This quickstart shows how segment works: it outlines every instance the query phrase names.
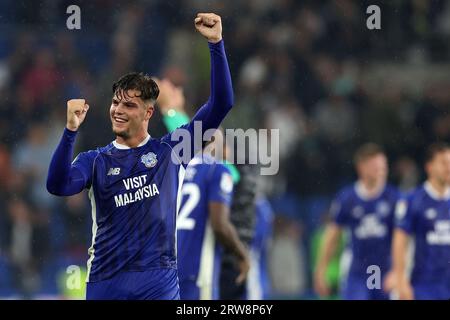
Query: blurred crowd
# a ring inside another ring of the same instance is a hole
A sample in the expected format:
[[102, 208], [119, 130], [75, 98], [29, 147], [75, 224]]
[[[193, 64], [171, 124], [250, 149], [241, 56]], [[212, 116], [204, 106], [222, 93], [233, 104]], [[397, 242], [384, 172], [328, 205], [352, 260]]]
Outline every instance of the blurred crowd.
[[[86, 193], [61, 200], [47, 193], [45, 186], [48, 164], [65, 124], [66, 100], [73, 98], [86, 98], [91, 107], [77, 140], [77, 152], [107, 144], [113, 140], [108, 113], [113, 81], [128, 71], [136, 70], [167, 78], [183, 88], [192, 114], [207, 99], [209, 92], [209, 55], [205, 40], [194, 32], [193, 21], [196, 12], [212, 11], [222, 15], [225, 43], [232, 74], [235, 94], [235, 107], [225, 121], [225, 128], [257, 128], [280, 129], [279, 154], [281, 171], [275, 176], [262, 177], [262, 187], [271, 201], [276, 217], [269, 264], [275, 297], [307, 298], [311, 290], [312, 237], [324, 222], [330, 200], [338, 189], [355, 178], [352, 165], [352, 153], [362, 143], [370, 141], [383, 145], [390, 159], [391, 180], [406, 191], [419, 183], [422, 177], [422, 155], [424, 147], [435, 140], [450, 141], [450, 45], [450, 2], [443, 0], [406, 0], [384, 1], [381, 5], [381, 30], [368, 30], [366, 8], [375, 1], [332, 0], [328, 1], [267, 0], [227, 1], [174, 0], [121, 1], [105, 0], [77, 1], [44, 1], [2, 0], [0, 7], [0, 202], [0, 297], [30, 297], [63, 296], [64, 267], [71, 264], [85, 266], [91, 234], [89, 205]], [[66, 29], [66, 7], [75, 3], [81, 7], [81, 30]], [[150, 135], [161, 136], [165, 131], [157, 116], [150, 126]]]

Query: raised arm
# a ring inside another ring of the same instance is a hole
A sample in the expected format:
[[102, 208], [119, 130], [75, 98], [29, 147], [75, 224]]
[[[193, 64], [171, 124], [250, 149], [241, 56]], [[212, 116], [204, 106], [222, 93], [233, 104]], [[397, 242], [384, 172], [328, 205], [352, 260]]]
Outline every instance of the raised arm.
[[195, 27], [208, 41], [211, 59], [211, 66], [210, 95], [208, 100], [197, 112], [187, 127], [190, 131], [193, 130], [193, 125], [194, 121], [202, 121], [202, 132], [209, 129], [218, 127], [228, 112], [232, 108], [233, 102], [233, 91], [230, 72], [225, 52], [224, 43], [222, 39], [222, 28], [220, 16], [210, 13], [199, 13], [195, 21]]
[[186, 166], [195, 154], [200, 151], [207, 141], [203, 140], [205, 131], [218, 128], [220, 124], [233, 105], [233, 92], [230, 72], [225, 52], [224, 45], [222, 38], [222, 31], [221, 18], [217, 15], [210, 13], [200, 13], [195, 20], [195, 24], [196, 28], [208, 41], [211, 57], [211, 89], [209, 99], [197, 112], [189, 123], [167, 135], [161, 141], [170, 145], [173, 149], [172, 158], [176, 161]]
[[224, 45], [222, 38], [222, 28], [221, 17], [212, 13], [199, 13], [195, 20], [195, 27], [208, 41], [211, 57], [211, 90], [208, 102], [199, 109], [192, 121], [202, 121], [203, 132], [211, 128], [217, 128], [233, 105], [233, 92], [230, 72], [225, 52]]
[[93, 152], [81, 154], [72, 165], [73, 148], [78, 128], [84, 120], [89, 106], [86, 104], [84, 99], [74, 99], [67, 102], [67, 123], [62, 137], [53, 155], [49, 168], [47, 179], [47, 190], [52, 194], [60, 196], [67, 196], [76, 194], [82, 191], [88, 185], [90, 178], [90, 170], [86, 169], [93, 158]]

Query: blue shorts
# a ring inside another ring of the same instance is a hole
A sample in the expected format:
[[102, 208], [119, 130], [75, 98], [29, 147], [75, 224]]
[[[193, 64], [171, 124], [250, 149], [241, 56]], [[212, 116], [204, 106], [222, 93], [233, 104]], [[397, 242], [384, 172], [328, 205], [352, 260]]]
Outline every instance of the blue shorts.
[[[345, 283], [341, 289], [341, 293], [342, 299], [347, 300], [389, 300], [389, 294], [385, 292], [382, 288], [378, 289], [377, 288], [369, 289], [367, 285], [367, 278], [363, 277], [349, 275]], [[381, 280], [381, 285], [383, 282]]]
[[137, 272], [122, 272], [109, 279], [96, 282], [88, 282], [86, 292], [86, 300], [179, 300], [180, 294], [178, 280], [177, 270], [172, 268], [165, 268], [163, 269], [155, 269], [147, 271]]

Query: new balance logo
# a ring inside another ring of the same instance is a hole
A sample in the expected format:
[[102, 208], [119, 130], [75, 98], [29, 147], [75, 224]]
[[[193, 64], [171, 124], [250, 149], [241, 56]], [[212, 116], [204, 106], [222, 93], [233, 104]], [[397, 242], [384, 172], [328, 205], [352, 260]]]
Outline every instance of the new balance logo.
[[120, 173], [120, 168], [110, 168], [108, 173], [107, 176], [114, 175], [119, 175]]

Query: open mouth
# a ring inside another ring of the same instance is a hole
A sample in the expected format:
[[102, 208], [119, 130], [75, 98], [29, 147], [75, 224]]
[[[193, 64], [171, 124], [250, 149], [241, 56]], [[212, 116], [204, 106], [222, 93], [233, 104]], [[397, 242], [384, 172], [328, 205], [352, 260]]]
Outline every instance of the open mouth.
[[114, 122], [119, 123], [125, 123], [129, 121], [123, 118], [117, 117], [113, 117], [114, 121]]

